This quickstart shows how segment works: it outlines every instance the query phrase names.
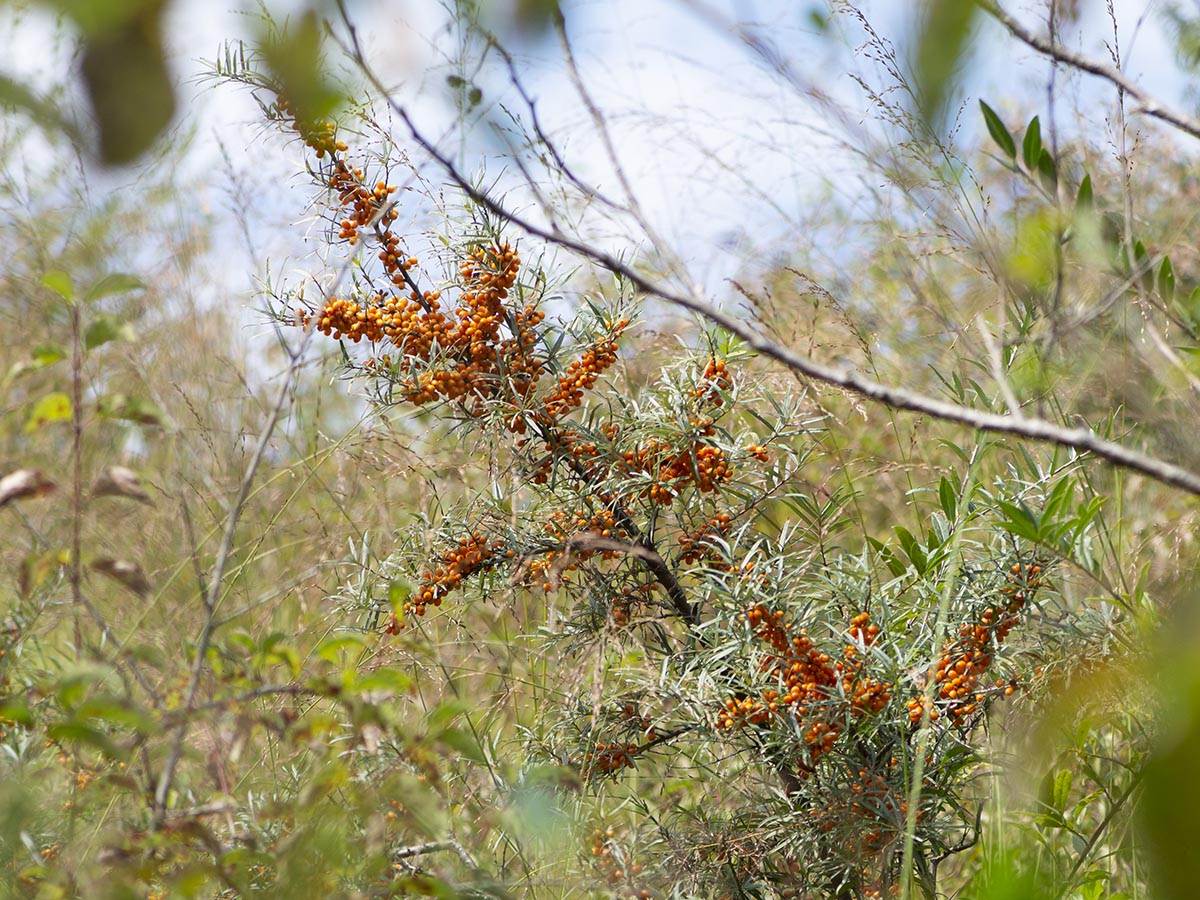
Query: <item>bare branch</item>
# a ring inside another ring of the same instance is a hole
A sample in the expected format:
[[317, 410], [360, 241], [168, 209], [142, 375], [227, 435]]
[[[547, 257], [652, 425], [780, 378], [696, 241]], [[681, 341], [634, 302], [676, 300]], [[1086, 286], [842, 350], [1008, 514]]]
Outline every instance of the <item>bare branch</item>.
[[1041, 54], [1076, 69], [1106, 80], [1140, 103], [1136, 111], [1160, 120], [1195, 138], [1200, 138], [1200, 120], [1165, 105], [1148, 94], [1145, 90], [1114, 67], [1069, 50], [1057, 43], [1036, 35], [1007, 13], [992, 0], [977, 0], [982, 8], [1001, 24], [1016, 38]]

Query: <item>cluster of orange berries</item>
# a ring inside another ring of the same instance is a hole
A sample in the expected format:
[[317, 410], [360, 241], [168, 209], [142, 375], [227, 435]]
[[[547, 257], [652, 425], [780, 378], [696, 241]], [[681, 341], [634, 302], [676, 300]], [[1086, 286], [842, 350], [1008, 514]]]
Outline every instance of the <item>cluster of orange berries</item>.
[[343, 142], [336, 139], [336, 125], [330, 121], [303, 121], [296, 117], [286, 97], [281, 92], [277, 97], [275, 107], [281, 117], [291, 119], [295, 130], [304, 140], [307, 146], [314, 150], [318, 159], [322, 159], [327, 155], [333, 155], [335, 151], [346, 151], [349, 147]]
[[[541, 364], [529, 352], [536, 338], [529, 330], [541, 322], [543, 314], [529, 306], [519, 312], [517, 338], [501, 341], [499, 336], [505, 317], [504, 302], [517, 277], [520, 259], [508, 243], [474, 250], [462, 268], [462, 289], [459, 305], [450, 316], [440, 310], [440, 292], [412, 292], [408, 299], [376, 292], [365, 305], [352, 300], [331, 297], [316, 316], [316, 330], [335, 339], [389, 341], [407, 361], [423, 363], [423, 370], [402, 388], [406, 399], [418, 406], [436, 400], [454, 400], [467, 396], [492, 397], [502, 385], [502, 374], [525, 386], [519, 393], [525, 395], [540, 376]], [[300, 308], [296, 316], [301, 325], [307, 325], [312, 315]], [[414, 267], [418, 261], [413, 257], [396, 264], [402, 267]]]
[[629, 622], [634, 610], [635, 605], [648, 599], [649, 595], [656, 589], [657, 585], [653, 582], [647, 582], [637, 587], [625, 586], [612, 600], [609, 615], [612, 624], [618, 628], [624, 628]]
[[[389, 198], [398, 188], [383, 181], [368, 186], [362, 169], [350, 166], [341, 159], [334, 162], [329, 179], [329, 187], [337, 194], [339, 206], [346, 210], [346, 217], [340, 221], [339, 238], [353, 245], [359, 241], [359, 232], [376, 224], [380, 224], [380, 232], [385, 235], [381, 242], [384, 247], [379, 256], [390, 276], [399, 272], [399, 259], [395, 252], [400, 239], [391, 232], [384, 230], [385, 226], [397, 218], [398, 214], [394, 207], [385, 208]], [[394, 284], [402, 284], [404, 279], [394, 280]], [[404, 268], [412, 268], [412, 263]]]
[[[380, 246], [378, 258], [392, 286], [401, 292], [394, 295], [377, 292], [364, 302], [331, 296], [318, 312], [296, 309], [297, 322], [306, 326], [314, 319], [318, 331], [335, 339], [389, 341], [407, 362], [420, 363], [421, 371], [402, 387], [405, 398], [418, 406], [435, 400], [455, 400], [470, 395], [482, 398], [494, 396], [507, 383], [523, 401], [542, 375], [543, 363], [533, 352], [544, 315], [530, 306], [512, 313], [512, 337], [501, 342], [500, 331], [506, 323], [505, 301], [516, 280], [520, 259], [508, 243], [474, 248], [462, 262], [459, 273], [461, 289], [458, 306], [448, 314], [440, 309], [440, 291], [419, 291], [411, 273], [420, 261], [400, 250], [400, 238], [388, 227], [399, 214], [387, 204], [396, 187], [383, 181], [368, 184], [363, 171], [335, 157], [327, 179], [343, 212], [338, 237], [353, 244], [372, 226]], [[546, 415], [554, 419], [563, 403], [577, 407], [575, 390], [595, 384], [593, 371], [608, 365], [615, 356], [614, 333], [575, 366], [571, 391], [563, 395], [565, 378], [547, 400]], [[307, 141], [319, 157], [348, 149], [323, 127]], [[391, 369], [391, 355], [372, 362], [371, 371], [379, 371], [379, 362]], [[514, 415], [512, 430], [524, 430], [523, 419]], [[287, 101], [281, 97], [277, 103], [282, 115], [287, 115]]]
[[595, 774], [612, 774], [624, 768], [633, 768], [635, 764], [634, 758], [640, 750], [637, 743], [611, 743], [597, 742], [592, 750], [585, 754], [582, 772], [585, 777]]
[[723, 450], [718, 447], [695, 441], [690, 448], [678, 451], [656, 440], [650, 440], [645, 446], [623, 452], [620, 468], [629, 473], [650, 475], [653, 481], [643, 494], [658, 505], [670, 505], [686, 485], [694, 483], [700, 492], [712, 492], [732, 477], [733, 469]]
[[[1017, 562], [1006, 574], [1006, 583], [999, 591], [1005, 601], [1003, 605], [986, 607], [977, 622], [968, 622], [960, 626], [957, 639], [945, 645], [937, 663], [934, 680], [937, 690], [935, 703], [931, 705], [924, 694], [909, 699], [907, 704], [910, 721], [916, 723], [922, 720], [927, 710], [930, 721], [937, 721], [943, 709], [949, 713], [955, 725], [964, 725], [972, 714], [979, 711], [989, 692], [980, 689], [980, 682], [992, 664], [994, 653], [1005, 641], [1012, 630], [1020, 621], [1021, 612], [1042, 584], [1043, 567], [1039, 562], [1027, 563]], [[1006, 695], [1011, 695], [1016, 687], [1001, 680], [995, 684]]]
[[[504, 545], [500, 540], [490, 542], [478, 531], [459, 539], [456, 545], [442, 552], [439, 566], [423, 573], [421, 582], [413, 598], [404, 603], [403, 613], [424, 616], [428, 606], [440, 606], [444, 597], [460, 586], [466, 578], [489, 565]], [[393, 613], [387, 628], [389, 633], [397, 633], [402, 626]]]
[[599, 868], [605, 881], [613, 885], [625, 883], [626, 887], [620, 895], [629, 900], [649, 900], [652, 896], [650, 890], [632, 884], [634, 878], [641, 873], [642, 867], [636, 863], [628, 864], [621, 861], [613, 851], [614, 847], [615, 830], [610, 827], [603, 830], [597, 829], [593, 832], [591, 844], [591, 853], [594, 861]]
[[847, 633], [855, 643], [846, 648], [843, 660], [835, 663], [828, 654], [818, 649], [804, 629], [795, 635], [789, 634], [782, 611], [773, 611], [758, 603], [744, 614], [758, 638], [771, 646], [775, 652], [763, 659], [759, 668], [775, 678], [781, 688], [764, 690], [759, 698], [729, 698], [717, 715], [717, 729], [729, 729], [747, 724], [768, 724], [773, 716], [788, 715], [802, 728], [809, 760], [801, 760], [801, 772], [810, 771], [820, 757], [832, 749], [843, 730], [843, 717], [835, 713], [838, 696], [847, 697], [850, 711], [856, 718], [879, 711], [890, 701], [893, 685], [866, 675], [857, 648], [874, 642], [879, 628], [869, 624], [869, 615], [863, 612], [854, 618]]
[[617, 361], [617, 339], [629, 325], [629, 319], [622, 319], [612, 324], [608, 336], [594, 342], [584, 350], [579, 360], [573, 361], [559, 378], [556, 386], [544, 400], [545, 415], [552, 422], [582, 405], [584, 392], [592, 388], [602, 373]]
[[732, 388], [733, 382], [728, 372], [726, 360], [712, 356], [708, 362], [698, 385], [694, 391], [694, 396], [703, 403], [718, 407], [723, 404], [722, 392], [727, 392]]
[[719, 554], [719, 547], [713, 542], [726, 536], [731, 520], [730, 514], [722, 512], [715, 515], [698, 528], [680, 535], [678, 539], [680, 546], [679, 561], [685, 565], [689, 565], [703, 558]]

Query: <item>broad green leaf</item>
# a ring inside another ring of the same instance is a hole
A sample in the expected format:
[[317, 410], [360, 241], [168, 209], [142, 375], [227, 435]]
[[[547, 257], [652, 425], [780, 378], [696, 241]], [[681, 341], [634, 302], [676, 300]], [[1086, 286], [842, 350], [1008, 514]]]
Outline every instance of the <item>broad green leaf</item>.
[[381, 667], [362, 678], [356, 684], [356, 689], [361, 692], [376, 691], [385, 691], [398, 694], [406, 693], [413, 687], [413, 681], [409, 676], [397, 668], [389, 667]]
[[23, 429], [26, 434], [33, 433], [45, 425], [55, 422], [70, 420], [72, 416], [72, 406], [70, 398], [64, 393], [56, 392], [44, 396], [33, 405]]
[[66, 349], [59, 345], [51, 344], [43, 344], [35, 347], [32, 352], [33, 360], [41, 367], [48, 366], [66, 357], [67, 353]]
[[112, 9], [112, 4], [71, 4], [84, 33], [80, 71], [99, 129], [101, 161], [110, 166], [129, 163], [144, 153], [169, 123], [175, 111], [173, 86], [165, 55], [162, 36], [163, 15], [167, 5], [161, 1], [121, 4], [107, 22], [99, 24], [87, 8], [106, 7]]
[[276, 79], [299, 123], [307, 123], [311, 127], [327, 121], [345, 100], [343, 92], [327, 77], [323, 57], [323, 41], [324, 33], [321, 18], [315, 9], [311, 8], [290, 19], [282, 30], [266, 34], [260, 40], [260, 51], [264, 60]]
[[1058, 178], [1055, 161], [1047, 149], [1042, 149], [1039, 155], [1037, 163], [1037, 168], [1044, 185], [1048, 191], [1052, 192], [1056, 191]]
[[84, 341], [85, 347], [89, 350], [114, 340], [132, 341], [136, 339], [136, 333], [130, 324], [110, 315], [101, 315], [94, 318], [85, 330]]
[[939, 482], [939, 500], [943, 511], [949, 521], [953, 522], [956, 516], [957, 504], [957, 499], [955, 489], [949, 480], [944, 475]]
[[1023, 505], [1019, 506], [1003, 501], [998, 501], [997, 506], [1006, 518], [1000, 521], [1000, 527], [1018, 536], [1036, 543], [1040, 537], [1040, 532], [1038, 519], [1030, 510]]
[[394, 580], [389, 583], [387, 597], [388, 603], [394, 613], [400, 614], [404, 605], [409, 599], [412, 593], [411, 585], [408, 582], [399, 580]]
[[1034, 116], [1027, 127], [1022, 146], [1022, 155], [1026, 168], [1031, 172], [1038, 168], [1042, 149], [1042, 144], [1040, 134], [1040, 125], [1038, 117]]
[[118, 697], [106, 696], [96, 696], [88, 699], [74, 711], [74, 717], [79, 721], [90, 720], [113, 724], [124, 729], [130, 729], [140, 735], [149, 735], [157, 732], [157, 724], [154, 718], [143, 710], [139, 709], [129, 701]]
[[926, 572], [928, 562], [926, 554], [915, 537], [903, 526], [894, 526], [893, 530], [900, 542], [902, 549], [918, 573], [922, 575]]
[[1094, 200], [1092, 182], [1089, 175], [1085, 175], [1079, 186], [1076, 201], [1076, 214], [1093, 211], [1094, 207]]
[[370, 645], [363, 635], [349, 633], [345, 633], [323, 640], [316, 650], [316, 656], [328, 662], [338, 665], [342, 652], [365, 649]]
[[993, 140], [1009, 158], [1015, 159], [1016, 153], [1016, 147], [1013, 137], [1004, 125], [1000, 118], [988, 104], [981, 100], [980, 105], [987, 129]]
[[70, 274], [60, 270], [49, 270], [43, 276], [41, 284], [56, 293], [66, 301], [71, 302], [74, 298], [74, 286]]
[[18, 701], [10, 701], [0, 706], [0, 721], [19, 724], [25, 727], [32, 727], [35, 723], [33, 715], [28, 706]]
[[486, 764], [486, 757], [475, 738], [467, 731], [451, 727], [441, 732], [437, 737], [438, 742], [458, 752], [465, 758], [475, 763]]
[[1172, 264], [1169, 257], [1164, 256], [1158, 275], [1158, 290], [1163, 299], [1169, 303], [1174, 300], [1176, 284]]
[[95, 283], [89, 290], [85, 298], [86, 302], [93, 302], [107, 296], [145, 288], [144, 283], [134, 275], [121, 273], [114, 273], [105, 276]]
[[108, 734], [92, 726], [76, 721], [65, 721], [50, 725], [47, 729], [47, 737], [58, 742], [80, 744], [97, 749], [110, 758], [122, 761], [125, 755], [117, 746]]

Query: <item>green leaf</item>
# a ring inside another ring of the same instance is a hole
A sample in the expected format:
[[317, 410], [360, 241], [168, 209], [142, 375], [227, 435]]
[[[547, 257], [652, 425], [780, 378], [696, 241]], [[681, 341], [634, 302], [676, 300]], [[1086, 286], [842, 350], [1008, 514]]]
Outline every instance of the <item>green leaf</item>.
[[408, 601], [412, 594], [412, 590], [411, 585], [406, 581], [394, 580], [389, 583], [387, 598], [388, 604], [395, 613], [399, 615], [402, 612], [404, 604]]
[[1148, 292], [1154, 289], [1155, 276], [1152, 268], [1149, 264], [1149, 256], [1145, 246], [1141, 239], [1137, 239], [1134, 243], [1134, 250], [1135, 260], [1137, 268], [1145, 270], [1142, 275], [1142, 280], [1143, 288]]
[[67, 354], [65, 349], [56, 345], [44, 344], [34, 348], [31, 354], [32, 360], [19, 360], [13, 364], [0, 382], [0, 388], [4, 388], [14, 380], [24, 375], [47, 367], [65, 358]]
[[96, 696], [88, 699], [74, 711], [74, 718], [81, 721], [92, 720], [119, 726], [123, 729], [130, 729], [141, 736], [155, 733], [158, 729], [154, 718], [128, 701], [117, 697], [107, 696]]
[[408, 675], [396, 668], [381, 667], [362, 678], [355, 685], [356, 690], [360, 692], [377, 691], [384, 691], [397, 694], [407, 693], [412, 689], [413, 681]]
[[68, 302], [72, 301], [74, 297], [74, 286], [70, 275], [60, 270], [49, 270], [43, 275], [42, 284]]
[[486, 764], [486, 757], [478, 743], [469, 732], [455, 728], [448, 728], [439, 734], [437, 738], [438, 742], [457, 751], [466, 759], [481, 764]]
[[935, 126], [942, 118], [955, 82], [954, 75], [967, 46], [973, 20], [978, 10], [978, 4], [961, 0], [929, 0], [924, 6], [925, 12], [912, 58], [916, 60], [915, 71], [915, 90], [920, 114], [926, 123]]
[[261, 55], [278, 82], [282, 93], [287, 99], [298, 123], [312, 125], [325, 122], [347, 98], [327, 76], [323, 60], [323, 43], [324, 31], [321, 18], [315, 9], [309, 8], [301, 15], [290, 20], [283, 31], [266, 35], [260, 43]]
[[45, 367], [65, 358], [68, 352], [63, 347], [53, 344], [42, 344], [33, 348], [32, 355], [34, 360], [38, 367]]
[[990, 106], [981, 100], [980, 105], [987, 129], [993, 140], [1009, 158], [1015, 159], [1016, 153], [1016, 147], [1013, 137], [999, 117]]
[[18, 701], [10, 701], [0, 706], [0, 720], [18, 724], [24, 727], [33, 727], [35, 723], [33, 715], [28, 706]]
[[1027, 127], [1022, 146], [1022, 155], [1026, 168], [1031, 172], [1039, 167], [1042, 144], [1040, 134], [1040, 126], [1038, 117], [1034, 116]]
[[[122, 3], [118, 16], [101, 25], [84, 11], [79, 17], [84, 33], [80, 72], [89, 96], [100, 134], [100, 158], [108, 166], [131, 162], [147, 150], [169, 123], [175, 111], [175, 98], [162, 40], [162, 21], [166, 4], [161, 2]], [[89, 4], [93, 7], [112, 4]]]
[[1170, 302], [1174, 301], [1176, 284], [1172, 265], [1169, 257], [1164, 256], [1158, 275], [1158, 291], [1165, 301]]
[[89, 350], [114, 340], [132, 341], [136, 339], [136, 333], [130, 324], [110, 315], [101, 315], [94, 318], [85, 330], [84, 345]]
[[1023, 505], [1018, 506], [1004, 501], [998, 501], [997, 506], [1006, 518], [999, 522], [1000, 527], [1013, 534], [1036, 543], [1040, 537], [1039, 523], [1035, 514]]
[[1085, 175], [1080, 184], [1077, 195], [1076, 202], [1076, 215], [1094, 210], [1094, 200], [1092, 182], [1089, 175]]
[[902, 549], [920, 576], [926, 572], [928, 562], [926, 554], [915, 537], [903, 526], [894, 526], [893, 530], [900, 542]]
[[1038, 157], [1037, 168], [1041, 177], [1043, 184], [1049, 192], [1054, 192], [1057, 188], [1057, 183], [1058, 179], [1055, 162], [1048, 150], [1042, 149]]
[[902, 577], [907, 573], [907, 568], [901, 560], [893, 553], [889, 547], [874, 537], [867, 536], [867, 543], [881, 556], [892, 575], [898, 578]]
[[107, 296], [141, 289], [145, 287], [144, 283], [134, 275], [121, 273], [114, 273], [105, 276], [96, 282], [89, 290], [85, 298], [85, 302], [93, 302]]
[[77, 721], [65, 721], [50, 725], [47, 729], [47, 736], [54, 741], [65, 743], [83, 744], [97, 749], [110, 758], [121, 760], [125, 755], [115, 744], [109, 736], [101, 730]]
[[363, 635], [353, 634], [339, 634], [322, 641], [316, 650], [316, 656], [328, 662], [338, 665], [342, 653], [346, 651], [366, 649], [369, 645], [367, 640]]
[[160, 409], [152, 402], [144, 398], [132, 397], [122, 394], [110, 394], [101, 398], [97, 405], [97, 411], [100, 416], [106, 418], [127, 420], [146, 425], [160, 425], [162, 421], [162, 414]]
[[72, 419], [72, 406], [70, 398], [64, 393], [56, 392], [44, 396], [34, 404], [23, 428], [24, 433], [29, 434], [50, 423]]
[[939, 499], [941, 507], [947, 518], [951, 522], [955, 519], [957, 506], [957, 499], [955, 489], [949, 480], [944, 475], [939, 482]]

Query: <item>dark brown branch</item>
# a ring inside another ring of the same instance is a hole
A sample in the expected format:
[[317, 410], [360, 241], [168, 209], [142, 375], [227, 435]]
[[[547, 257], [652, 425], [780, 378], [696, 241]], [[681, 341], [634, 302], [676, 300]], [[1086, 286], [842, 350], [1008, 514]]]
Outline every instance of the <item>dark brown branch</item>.
[[[677, 614], [690, 626], [697, 626], [699, 622], [699, 609], [688, 598], [686, 592], [665, 560], [644, 537], [639, 537], [635, 544], [608, 538], [589, 532], [580, 532], [570, 537], [564, 544], [566, 555], [560, 558], [560, 569], [568, 565], [571, 554], [581, 552], [614, 552], [634, 557], [642, 561], [654, 577], [665, 589]], [[627, 529], [634, 523], [626, 522], [621, 526]]]
[[977, 0], [982, 8], [1008, 30], [1010, 34], [1031, 48], [1048, 57], [1078, 70], [1108, 81], [1140, 104], [1137, 111], [1158, 119], [1195, 138], [1200, 138], [1200, 121], [1182, 112], [1167, 106], [1156, 100], [1137, 84], [1126, 77], [1119, 69], [1067, 49], [1059, 44], [1034, 34], [1006, 12], [992, 0]]

